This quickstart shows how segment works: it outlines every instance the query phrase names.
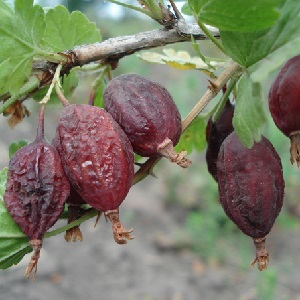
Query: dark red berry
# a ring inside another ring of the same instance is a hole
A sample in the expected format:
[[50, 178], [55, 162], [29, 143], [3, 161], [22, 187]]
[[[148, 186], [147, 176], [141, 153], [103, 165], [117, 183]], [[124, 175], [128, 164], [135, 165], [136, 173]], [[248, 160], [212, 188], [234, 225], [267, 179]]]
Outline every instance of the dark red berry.
[[192, 163], [185, 157], [186, 151], [178, 154], [174, 151], [174, 147], [178, 142], [182, 131], [181, 118], [180, 114], [169, 92], [161, 85], [144, 77], [134, 74], [125, 74], [117, 77], [110, 81], [106, 87], [103, 95], [104, 101], [104, 107], [120, 125], [127, 135], [133, 147], [134, 152], [142, 156], [150, 157], [163, 156], [183, 167], [187, 167]]
[[225, 139], [234, 129], [232, 123], [234, 112], [234, 106], [228, 98], [218, 118], [213, 122], [212, 115], [207, 123], [206, 132], [207, 149], [206, 152], [206, 159], [208, 170], [209, 172], [216, 181], [218, 181], [217, 176], [217, 161], [219, 150], [222, 144]]
[[134, 159], [132, 147], [126, 135], [109, 113], [98, 107], [81, 104], [74, 105], [69, 103], [63, 110], [57, 129], [57, 134], [59, 146], [57, 148], [62, 160], [63, 166], [66, 174], [71, 184], [84, 201], [97, 210], [103, 212], [112, 222], [115, 241], [121, 244], [126, 243], [126, 239], [131, 239], [130, 232], [125, 230], [119, 220], [119, 207], [127, 195], [133, 183], [134, 169]]
[[291, 161], [292, 165], [296, 161], [299, 168], [300, 163], [300, 117], [300, 82], [299, 78], [300, 74], [300, 54], [290, 59], [284, 64], [272, 85], [269, 92], [269, 109], [275, 124], [286, 136], [290, 138], [291, 144], [290, 152], [291, 154]]
[[6, 189], [4, 196], [4, 201], [8, 211], [14, 220], [28, 237], [34, 252], [25, 274], [28, 278], [32, 271], [36, 272], [43, 237], [47, 230], [57, 221], [63, 210], [65, 203], [70, 191], [69, 183], [66, 177], [61, 164], [60, 158], [56, 150], [48, 143], [44, 140], [44, 104], [40, 113], [37, 136], [35, 141], [18, 150], [10, 160]]
[[218, 183], [220, 200], [225, 212], [228, 216], [237, 226], [245, 234], [252, 237], [257, 248], [256, 258], [253, 264], [257, 261], [259, 270], [266, 269], [269, 261], [269, 256], [264, 244], [267, 235], [270, 231], [283, 205], [284, 188], [284, 184], [281, 161], [277, 153], [271, 143], [264, 137], [250, 149], [246, 148], [239, 140], [235, 132], [233, 132], [226, 138], [221, 146], [217, 163], [218, 173]]

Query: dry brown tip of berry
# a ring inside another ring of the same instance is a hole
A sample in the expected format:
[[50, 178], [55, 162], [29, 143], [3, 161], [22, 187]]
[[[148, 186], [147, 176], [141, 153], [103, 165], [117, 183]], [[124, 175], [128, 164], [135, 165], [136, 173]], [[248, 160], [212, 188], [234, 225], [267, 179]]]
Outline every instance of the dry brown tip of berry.
[[36, 239], [28, 241], [31, 247], [32, 247], [34, 252], [28, 265], [25, 272], [25, 276], [29, 279], [32, 274], [32, 279], [34, 282], [35, 278], [35, 275], [37, 271], [37, 265], [40, 255], [40, 251], [42, 247], [42, 240]]
[[296, 161], [298, 168], [300, 165], [300, 131], [294, 131], [296, 132], [292, 132], [289, 136], [291, 144], [290, 149], [290, 153], [291, 155], [290, 160], [292, 165], [295, 161]]
[[183, 168], [188, 168], [192, 163], [192, 162], [184, 156], [188, 155], [186, 151], [181, 151], [180, 153], [176, 153], [174, 149], [173, 143], [170, 139], [166, 138], [158, 147], [157, 152], [161, 155], [165, 157], [170, 161], [177, 164]]
[[81, 231], [79, 227], [80, 226], [75, 226], [67, 230], [64, 236], [64, 237], [67, 242], [74, 242], [81, 241], [83, 240], [83, 236]]
[[99, 210], [98, 213], [94, 226], [94, 228], [95, 228], [99, 221], [102, 214], [101, 210], [100, 212]]
[[265, 245], [266, 237], [263, 238], [253, 238], [254, 244], [256, 248], [256, 257], [252, 263], [251, 264], [251, 265], [253, 268], [256, 262], [257, 264], [257, 266], [260, 271], [267, 269], [269, 262], [269, 254], [266, 248], [266, 243]]
[[127, 242], [127, 240], [131, 240], [135, 238], [129, 234], [133, 231], [133, 228], [127, 231], [123, 226], [119, 219], [119, 209], [115, 209], [117, 210], [110, 210], [105, 212], [105, 217], [106, 217], [111, 221], [112, 225], [114, 239], [116, 243], [121, 244], [126, 244]]

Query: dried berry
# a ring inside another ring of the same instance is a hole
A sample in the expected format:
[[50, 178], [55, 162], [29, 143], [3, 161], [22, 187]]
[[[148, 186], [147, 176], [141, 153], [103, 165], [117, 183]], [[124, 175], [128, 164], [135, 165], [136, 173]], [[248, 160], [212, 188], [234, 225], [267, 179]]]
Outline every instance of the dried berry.
[[206, 131], [207, 150], [206, 151], [206, 159], [208, 170], [214, 179], [217, 181], [217, 161], [219, 150], [222, 144], [225, 139], [234, 129], [232, 123], [234, 112], [234, 106], [228, 98], [218, 118], [214, 122], [211, 116], [207, 124]]
[[291, 156], [291, 161], [292, 165], [296, 161], [299, 168], [300, 163], [300, 117], [299, 119], [300, 111], [300, 83], [299, 79], [300, 71], [300, 54], [290, 59], [284, 64], [272, 85], [269, 92], [269, 109], [275, 124], [286, 136], [290, 138], [291, 144], [290, 150]]
[[60, 154], [65, 172], [75, 190], [83, 199], [87, 203], [97, 210], [103, 212], [112, 222], [114, 237], [116, 242], [122, 244], [126, 243], [126, 239], [132, 239], [129, 233], [133, 230], [126, 231], [119, 220], [119, 207], [127, 195], [133, 182], [134, 170], [134, 159], [132, 147], [126, 135], [110, 114], [101, 108], [82, 104], [67, 104], [62, 113], [57, 129], [57, 134], [59, 146], [57, 148]]
[[247, 235], [253, 238], [256, 249], [256, 258], [253, 264], [257, 261], [259, 270], [266, 269], [269, 261], [269, 256], [265, 246], [266, 235], [270, 232], [273, 225], [283, 205], [284, 188], [284, 184], [281, 161], [277, 153], [271, 143], [264, 137], [250, 149], [246, 148], [239, 140], [235, 132], [233, 132], [226, 138], [221, 146], [217, 162], [218, 174], [219, 197], [225, 212], [228, 216], [238, 227], [243, 232]]
[[169, 92], [163, 86], [144, 77], [134, 74], [125, 74], [112, 79], [106, 87], [103, 95], [104, 101], [104, 107], [116, 120], [127, 135], [133, 147], [134, 152], [142, 156], [152, 157], [155, 156], [163, 156], [183, 167], [188, 167], [191, 163], [185, 156], [187, 152], [184, 151], [178, 154], [174, 151], [174, 146], [178, 143], [182, 130], [180, 114]]
[[44, 104], [40, 113], [37, 135], [35, 141], [18, 150], [11, 159], [9, 165], [8, 177], [4, 197], [4, 201], [8, 211], [14, 220], [21, 228], [24, 233], [28, 236], [30, 244], [34, 251], [25, 274], [28, 278], [32, 271], [36, 272], [43, 237], [45, 233], [58, 219], [63, 210], [65, 201], [69, 195], [70, 190], [68, 181], [63, 170], [59, 156], [56, 150], [48, 143], [44, 140]]

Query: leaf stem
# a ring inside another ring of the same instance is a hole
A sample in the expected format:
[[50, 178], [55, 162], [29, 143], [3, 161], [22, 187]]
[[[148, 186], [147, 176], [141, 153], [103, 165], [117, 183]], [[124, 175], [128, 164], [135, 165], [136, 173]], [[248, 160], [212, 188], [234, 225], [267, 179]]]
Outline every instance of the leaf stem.
[[50, 231], [49, 230], [46, 234], [45, 232], [44, 238], [48, 238], [62, 233], [71, 228], [75, 226], [77, 226], [86, 221], [98, 215], [98, 211], [94, 209], [91, 209], [90, 211], [83, 216], [77, 220], [70, 223], [64, 226], [54, 230]]
[[56, 69], [54, 76], [47, 92], [43, 99], [40, 102], [40, 104], [46, 104], [50, 99], [52, 91], [56, 84], [59, 84], [60, 73], [62, 69], [62, 64], [59, 64]]
[[152, 18], [152, 14], [146, 10], [142, 8], [132, 5], [128, 4], [115, 0], [106, 0], [109, 2], [114, 3], [118, 5], [120, 5], [127, 8], [140, 12], [147, 15], [148, 16]]
[[0, 114], [4, 112], [7, 108], [23, 96], [30, 94], [33, 91], [37, 88], [38, 88], [40, 83], [39, 79], [35, 76], [31, 76], [26, 84], [23, 85], [18, 93], [13, 95], [7, 100], [6, 100], [2, 106], [0, 106]]
[[200, 18], [196, 18], [199, 26], [200, 28], [204, 33], [218, 48], [226, 55], [227, 55], [226, 51], [222, 44], [220, 43], [218, 39], [214, 37], [214, 36], [208, 29], [199, 19]]
[[239, 75], [231, 80], [227, 87], [226, 91], [221, 98], [218, 104], [213, 111], [214, 115], [213, 116], [213, 121], [217, 120], [217, 119], [219, 116], [223, 107], [225, 104], [232, 91], [236, 85], [236, 84], [241, 76]]

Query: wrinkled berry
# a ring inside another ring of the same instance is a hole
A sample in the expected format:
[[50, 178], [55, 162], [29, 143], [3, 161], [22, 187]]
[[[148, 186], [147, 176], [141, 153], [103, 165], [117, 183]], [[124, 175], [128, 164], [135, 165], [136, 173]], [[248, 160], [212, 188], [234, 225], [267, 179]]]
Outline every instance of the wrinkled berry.
[[269, 107], [271, 115], [276, 125], [286, 136], [290, 138], [291, 144], [290, 151], [292, 164], [296, 161], [299, 168], [300, 163], [300, 117], [300, 83], [299, 79], [300, 73], [300, 54], [290, 59], [284, 64], [272, 85], [269, 92]]
[[133, 182], [134, 170], [134, 159], [132, 147], [126, 135], [110, 114], [103, 109], [93, 106], [81, 104], [67, 104], [64, 109], [57, 127], [58, 151], [61, 157], [65, 172], [73, 187], [83, 200], [97, 210], [102, 212], [112, 221], [114, 237], [116, 242], [122, 244], [126, 243], [126, 239], [132, 239], [129, 233], [133, 230], [126, 231], [119, 220], [119, 207], [127, 195]]
[[60, 158], [57, 152], [44, 138], [44, 104], [40, 113], [37, 135], [35, 141], [19, 149], [10, 160], [4, 201], [8, 211], [14, 220], [28, 237], [34, 252], [25, 273], [26, 277], [30, 277], [31, 272], [34, 271], [33, 278], [36, 271], [43, 237], [47, 230], [57, 221], [63, 210], [65, 203], [70, 191], [69, 183], [66, 177], [62, 167]]
[[270, 232], [273, 225], [283, 205], [284, 188], [284, 184], [281, 161], [277, 153], [271, 143], [263, 136], [260, 142], [255, 143], [251, 149], [246, 148], [239, 140], [235, 132], [232, 132], [224, 141], [221, 146], [218, 158], [217, 165], [218, 184], [220, 201], [226, 214], [237, 226], [244, 233], [253, 238], [257, 251], [255, 260], [253, 263], [257, 262], [260, 270], [266, 269], [269, 261], [269, 256], [265, 246], [266, 235]]
[[169, 92], [162, 85], [136, 74], [125, 74], [117, 77], [110, 81], [106, 87], [103, 95], [104, 101], [104, 107], [120, 125], [127, 135], [133, 147], [134, 152], [142, 156], [150, 157], [157, 156], [163, 156], [183, 167], [188, 167], [191, 163], [185, 156], [187, 152], [184, 151], [178, 154], [174, 151], [174, 147], [178, 142], [182, 131], [181, 118], [180, 114]]

